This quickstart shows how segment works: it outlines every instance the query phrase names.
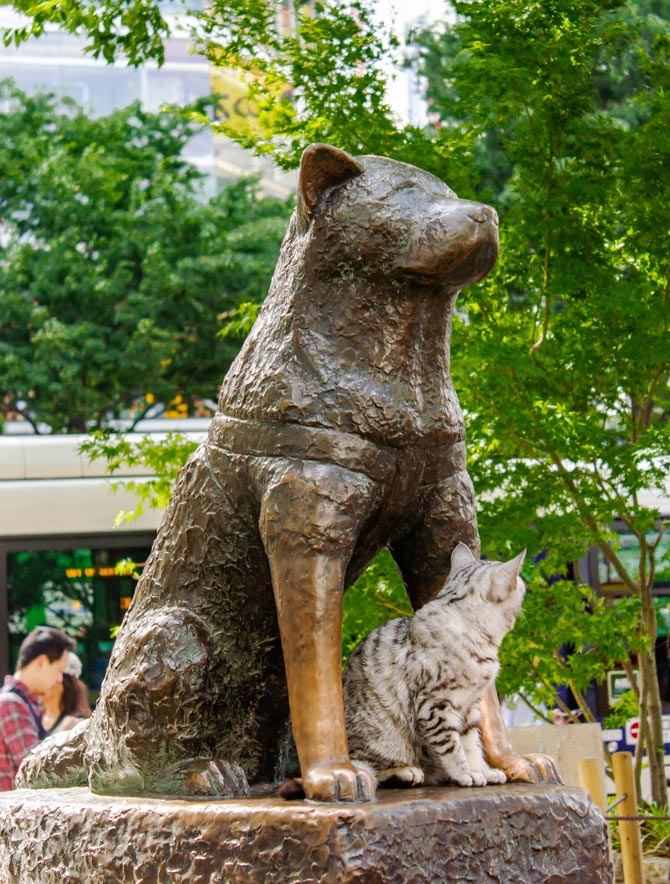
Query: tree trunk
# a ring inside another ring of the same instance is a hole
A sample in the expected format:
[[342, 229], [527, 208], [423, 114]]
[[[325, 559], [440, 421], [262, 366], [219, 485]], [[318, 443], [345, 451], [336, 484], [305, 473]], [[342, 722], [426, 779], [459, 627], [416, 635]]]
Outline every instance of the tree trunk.
[[[651, 785], [652, 799], [654, 803], [662, 807], [667, 806], [667, 790], [664, 763], [664, 748], [662, 728], [662, 711], [659, 686], [653, 649], [641, 652], [638, 658], [642, 691], [642, 696], [646, 698], [646, 709], [641, 709], [641, 716], [645, 716], [648, 722], [647, 739], [647, 746]], [[652, 615], [656, 621], [652, 608]]]

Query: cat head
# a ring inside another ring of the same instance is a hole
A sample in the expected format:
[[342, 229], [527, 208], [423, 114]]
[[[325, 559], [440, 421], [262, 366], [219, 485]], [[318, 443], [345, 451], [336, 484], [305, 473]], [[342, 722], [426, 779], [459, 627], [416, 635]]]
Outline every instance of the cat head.
[[510, 630], [520, 609], [525, 593], [525, 584], [520, 575], [520, 571], [525, 557], [525, 550], [508, 562], [485, 561], [477, 559], [465, 544], [459, 543], [452, 553], [449, 578], [440, 594], [446, 599], [461, 600], [475, 608], [485, 605], [497, 609], [505, 629]]

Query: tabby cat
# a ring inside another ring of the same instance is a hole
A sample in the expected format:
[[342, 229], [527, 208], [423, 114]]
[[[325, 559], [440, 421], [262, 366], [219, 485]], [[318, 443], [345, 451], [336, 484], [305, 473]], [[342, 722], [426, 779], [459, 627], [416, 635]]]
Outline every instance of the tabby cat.
[[455, 783], [464, 787], [506, 782], [504, 772], [490, 768], [484, 759], [478, 730], [480, 698], [498, 674], [498, 649], [506, 633], [512, 628], [524, 596], [525, 586], [519, 574], [525, 553], [505, 563], [476, 560], [469, 548], [460, 542], [452, 553], [450, 575], [436, 598], [418, 610], [413, 618], [400, 618], [387, 622], [367, 636], [351, 654], [343, 678], [345, 709], [350, 758], [368, 765], [380, 783], [408, 786]]

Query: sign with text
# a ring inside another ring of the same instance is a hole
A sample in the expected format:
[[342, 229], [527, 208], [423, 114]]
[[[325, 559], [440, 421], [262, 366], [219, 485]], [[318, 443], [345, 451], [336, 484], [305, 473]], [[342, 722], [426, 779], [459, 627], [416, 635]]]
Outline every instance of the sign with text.
[[[607, 673], [608, 703], [611, 705], [619, 699], [623, 694], [632, 689], [628, 674], [623, 670], [614, 670]], [[639, 678], [637, 669], [633, 673], [637, 683]]]

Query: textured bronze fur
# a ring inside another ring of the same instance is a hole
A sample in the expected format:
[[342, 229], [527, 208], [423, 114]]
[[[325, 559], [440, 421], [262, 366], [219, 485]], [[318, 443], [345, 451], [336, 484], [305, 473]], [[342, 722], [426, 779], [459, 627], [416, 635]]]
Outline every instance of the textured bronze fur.
[[129, 794], [245, 794], [244, 770], [249, 782], [272, 780], [290, 701], [293, 728], [307, 797], [325, 800], [371, 800], [373, 781], [349, 762], [343, 716], [340, 659], [342, 595], [382, 546], [390, 546], [416, 607], [431, 599], [444, 582], [452, 549], [459, 540], [478, 550], [473, 491], [465, 466], [463, 419], [449, 373], [449, 338], [457, 290], [480, 280], [494, 265], [499, 244], [494, 210], [459, 198], [440, 180], [411, 166], [372, 156], [353, 158], [333, 147], [313, 144], [302, 157], [297, 208], [289, 226], [267, 301], [241, 352], [225, 378], [209, 437], [185, 465], [117, 641], [94, 716], [67, 741], [67, 752], [48, 743], [23, 767], [21, 785], [70, 785], [87, 777], [95, 792]]

